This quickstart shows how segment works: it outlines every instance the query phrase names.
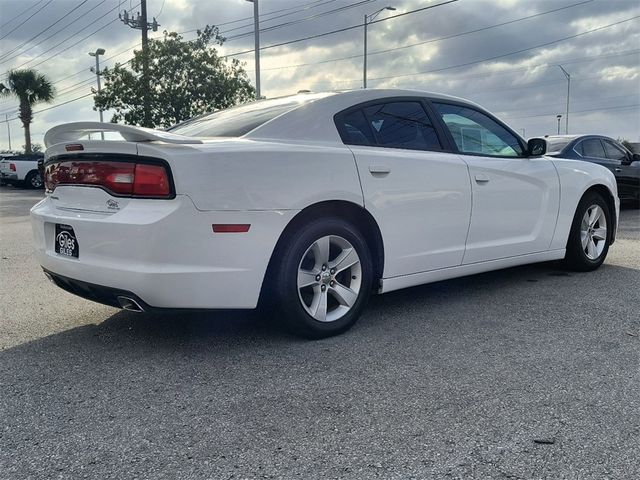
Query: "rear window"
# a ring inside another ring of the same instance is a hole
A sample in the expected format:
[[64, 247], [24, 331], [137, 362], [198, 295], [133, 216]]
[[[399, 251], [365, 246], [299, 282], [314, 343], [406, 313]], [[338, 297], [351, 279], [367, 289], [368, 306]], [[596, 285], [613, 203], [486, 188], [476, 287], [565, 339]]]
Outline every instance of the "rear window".
[[247, 104], [199, 116], [186, 121], [167, 130], [172, 133], [194, 137], [236, 137], [244, 135], [274, 118], [309, 102], [328, 95], [329, 94], [305, 94], [252, 102]]

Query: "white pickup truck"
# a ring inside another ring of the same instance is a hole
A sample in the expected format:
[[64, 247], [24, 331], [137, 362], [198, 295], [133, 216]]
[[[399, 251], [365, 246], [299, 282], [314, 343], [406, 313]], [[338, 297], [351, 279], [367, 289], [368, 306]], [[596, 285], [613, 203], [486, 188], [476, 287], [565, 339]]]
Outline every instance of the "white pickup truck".
[[38, 160], [43, 159], [43, 154], [34, 154], [30, 155], [22, 155], [0, 156], [0, 184], [9, 184], [23, 186], [29, 188], [38, 189], [43, 187], [43, 180], [38, 168]]

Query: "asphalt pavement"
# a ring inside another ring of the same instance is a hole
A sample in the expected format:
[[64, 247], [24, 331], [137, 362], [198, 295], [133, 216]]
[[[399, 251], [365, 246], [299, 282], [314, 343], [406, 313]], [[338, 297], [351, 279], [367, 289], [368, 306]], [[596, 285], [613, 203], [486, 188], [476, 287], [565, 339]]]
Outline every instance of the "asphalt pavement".
[[266, 316], [253, 312], [163, 316], [125, 312], [79, 299], [49, 284], [34, 259], [28, 211], [42, 193], [0, 186], [0, 479], [242, 479], [246, 478], [355, 479], [507, 478], [514, 479], [640, 479], [640, 209], [622, 211], [619, 236], [602, 268], [592, 273], [565, 272], [557, 263], [521, 267], [408, 289], [373, 298], [362, 319], [346, 335], [315, 342], [297, 339], [280, 331]]

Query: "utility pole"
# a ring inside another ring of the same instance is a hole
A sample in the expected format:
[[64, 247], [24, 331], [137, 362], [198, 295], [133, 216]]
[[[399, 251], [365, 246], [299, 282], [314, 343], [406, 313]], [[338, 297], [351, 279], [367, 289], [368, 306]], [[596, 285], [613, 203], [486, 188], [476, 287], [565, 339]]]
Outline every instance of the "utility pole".
[[154, 32], [157, 31], [159, 25], [154, 17], [150, 24], [147, 20], [147, 5], [146, 0], [140, 0], [141, 11], [134, 19], [133, 14], [130, 18], [128, 10], [119, 15], [121, 21], [132, 28], [142, 30], [142, 75], [144, 87], [143, 92], [143, 109], [144, 117], [143, 122], [145, 127], [152, 127], [151, 121], [149, 95], [151, 87], [149, 75], [148, 37], [148, 29], [151, 28]]
[[[101, 83], [100, 76], [102, 72], [100, 70], [99, 60], [99, 56], [105, 54], [105, 49], [99, 48], [94, 52], [89, 52], [89, 55], [95, 57], [96, 63], [95, 70], [93, 67], [89, 70], [95, 71], [97, 79], [97, 92], [100, 93], [101, 89]], [[103, 110], [99, 107], [99, 114], [100, 122], [103, 123]], [[104, 140], [104, 132], [101, 132], [101, 139]]]
[[567, 85], [566, 111], [565, 122], [566, 120], [565, 129], [565, 134], [569, 134], [569, 113], [570, 95], [571, 77], [569, 73], [560, 65], [558, 65], [566, 77], [568, 82]]
[[11, 143], [10, 122], [9, 124], [8, 114], [5, 114], [5, 120], [7, 125], [8, 137], [9, 150], [11, 151], [12, 150]]
[[254, 22], [255, 64], [256, 90], [256, 97], [258, 100], [261, 99], [260, 71], [260, 50], [259, 27], [259, 4], [258, 0], [246, 0], [249, 2], [253, 3], [254, 11]]
[[150, 114], [150, 105], [149, 98], [150, 82], [148, 68], [149, 70], [148, 45], [148, 30], [146, 0], [141, 0], [141, 19], [143, 68], [143, 82], [144, 86], [143, 93], [143, 99], [144, 127], [151, 127]]
[[394, 11], [397, 9], [390, 6], [386, 6], [369, 15], [365, 14], [364, 17], [364, 47], [363, 70], [363, 88], [366, 89], [367, 87], [367, 32], [368, 24], [372, 22], [381, 12], [385, 10]]

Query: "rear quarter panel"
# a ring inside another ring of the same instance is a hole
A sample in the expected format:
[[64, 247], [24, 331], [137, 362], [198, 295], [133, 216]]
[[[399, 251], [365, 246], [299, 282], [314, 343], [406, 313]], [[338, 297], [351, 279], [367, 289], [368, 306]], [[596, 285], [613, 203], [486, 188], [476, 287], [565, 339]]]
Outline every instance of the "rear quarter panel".
[[354, 159], [349, 149], [343, 146], [315, 145], [239, 139], [212, 140], [200, 145], [138, 144], [138, 154], [163, 158], [170, 163], [177, 194], [187, 194], [199, 210], [300, 210], [315, 203], [327, 200], [343, 200], [363, 205], [363, 198]]
[[619, 202], [616, 181], [614, 175], [607, 169], [598, 164], [577, 160], [553, 158], [551, 160], [557, 169], [560, 181], [561, 196], [556, 231], [552, 242], [551, 249], [560, 249], [565, 248], [572, 222], [579, 202], [586, 191], [596, 185], [604, 185], [614, 197], [616, 208], [615, 216], [617, 221], [619, 214]]

